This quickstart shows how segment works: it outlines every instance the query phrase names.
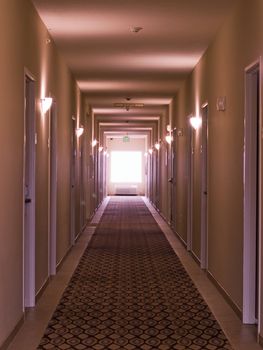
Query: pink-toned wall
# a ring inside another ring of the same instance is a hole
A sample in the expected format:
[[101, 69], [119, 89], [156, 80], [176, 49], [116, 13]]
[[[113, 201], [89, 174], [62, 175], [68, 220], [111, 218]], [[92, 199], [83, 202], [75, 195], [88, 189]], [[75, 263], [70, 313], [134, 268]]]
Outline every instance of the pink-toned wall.
[[[186, 176], [187, 170], [187, 148], [189, 124], [187, 118], [191, 114], [200, 114], [202, 104], [208, 102], [209, 109], [208, 122], [208, 253], [208, 270], [239, 310], [242, 311], [243, 299], [243, 167], [244, 133], [244, 69], [263, 55], [263, 6], [262, 1], [258, 0], [251, 2], [240, 0], [227, 19], [204, 55], [177, 94], [177, 110], [174, 117], [174, 124], [184, 129], [184, 137], [178, 137], [177, 176], [177, 215], [180, 219], [177, 228], [177, 232], [186, 242], [187, 238], [187, 212], [186, 208], [187, 188]], [[200, 259], [200, 187], [201, 133], [195, 132], [194, 143], [195, 152], [194, 157], [193, 252]], [[220, 113], [216, 108], [216, 101], [218, 96], [226, 96], [226, 111]]]
[[0, 109], [1, 112], [0, 127], [1, 146], [0, 151], [1, 164], [0, 199], [1, 215], [0, 224], [0, 321], [0, 348], [6, 340], [22, 317], [23, 313], [23, 158], [24, 136], [24, 68], [28, 69], [35, 78], [36, 82], [36, 130], [37, 134], [36, 157], [36, 289], [37, 293], [49, 277], [48, 266], [48, 117], [41, 116], [39, 109], [39, 99], [50, 94], [56, 99], [58, 108], [57, 122], [58, 162], [57, 247], [57, 263], [63, 258], [70, 247], [70, 187], [71, 127], [71, 116], [75, 115], [78, 119], [80, 113], [78, 108], [80, 97], [76, 82], [52, 40], [47, 44], [46, 40], [49, 39], [49, 34], [29, 0], [2, 0], [0, 4]]

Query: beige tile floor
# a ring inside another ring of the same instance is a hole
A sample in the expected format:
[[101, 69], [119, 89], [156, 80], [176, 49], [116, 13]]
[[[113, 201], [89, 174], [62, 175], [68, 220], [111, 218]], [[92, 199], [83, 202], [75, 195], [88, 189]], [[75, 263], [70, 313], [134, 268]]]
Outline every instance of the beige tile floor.
[[[65, 260], [57, 275], [52, 280], [46, 289], [35, 308], [28, 311], [25, 318], [25, 322], [8, 348], [8, 350], [35, 350], [38, 345], [50, 318], [62, 294], [64, 289], [75, 269], [95, 229], [95, 225], [99, 222], [101, 216], [109, 199], [107, 198], [97, 212], [90, 224], [85, 230]], [[235, 350], [263, 350], [256, 342], [256, 327], [252, 326], [244, 326], [218, 291], [188, 253], [166, 223], [149, 203], [145, 198], [145, 201], [157, 222], [161, 228], [191, 277], [211, 309], [231, 343]]]

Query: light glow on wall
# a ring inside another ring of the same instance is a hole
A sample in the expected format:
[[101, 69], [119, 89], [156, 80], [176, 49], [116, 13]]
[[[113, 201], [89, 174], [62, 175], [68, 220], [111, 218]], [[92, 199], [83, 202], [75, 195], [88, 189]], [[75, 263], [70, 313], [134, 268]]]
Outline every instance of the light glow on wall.
[[142, 183], [142, 152], [136, 151], [111, 151], [111, 182], [114, 183]]

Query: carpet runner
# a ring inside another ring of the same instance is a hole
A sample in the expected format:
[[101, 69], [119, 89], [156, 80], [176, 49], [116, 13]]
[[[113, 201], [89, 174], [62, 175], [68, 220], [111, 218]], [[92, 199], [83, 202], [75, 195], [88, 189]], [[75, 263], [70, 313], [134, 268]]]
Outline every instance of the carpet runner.
[[55, 311], [47, 327], [38, 349], [73, 349], [80, 350], [85, 349], [96, 350], [105, 349], [110, 350], [125, 349], [129, 350], [138, 349], [146, 350], [155, 349], [197, 350], [206, 349], [212, 350], [225, 349], [232, 349], [222, 330], [157, 224], [141, 198], [137, 197], [117, 197], [111, 199], [94, 234]]

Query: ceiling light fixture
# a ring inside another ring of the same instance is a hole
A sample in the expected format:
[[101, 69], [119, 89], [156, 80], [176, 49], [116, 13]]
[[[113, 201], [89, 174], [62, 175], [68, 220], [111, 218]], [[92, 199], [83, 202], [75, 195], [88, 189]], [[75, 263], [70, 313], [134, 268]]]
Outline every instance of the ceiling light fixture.
[[128, 111], [132, 108], [143, 108], [144, 106], [144, 104], [142, 103], [114, 103], [114, 107], [120, 108], [124, 108], [127, 112]]

